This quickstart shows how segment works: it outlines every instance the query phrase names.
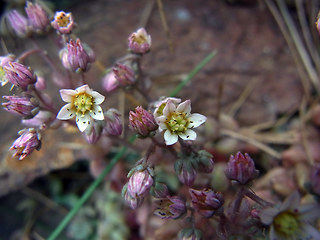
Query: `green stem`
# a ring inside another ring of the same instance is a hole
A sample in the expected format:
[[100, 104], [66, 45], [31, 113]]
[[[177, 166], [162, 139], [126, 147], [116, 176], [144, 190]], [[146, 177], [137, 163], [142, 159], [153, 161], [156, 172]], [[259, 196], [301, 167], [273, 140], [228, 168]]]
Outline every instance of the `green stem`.
[[217, 53], [218, 52], [214, 50], [195, 67], [188, 75], [185, 79], [181, 81], [179, 85], [171, 92], [169, 96], [172, 97], [176, 96], [189, 81], [205, 66], [209, 61], [213, 59], [213, 58]]
[[[124, 154], [128, 148], [125, 146], [121, 148], [121, 149], [106, 167], [98, 178], [93, 181], [89, 187], [76, 204], [72, 209], [64, 218], [52, 233], [46, 240], [54, 240], [57, 238], [67, 225], [77, 213], [84, 204], [91, 196], [95, 190], [105, 177], [112, 169], [118, 161]], [[170, 95], [170, 96], [174, 97], [202, 68], [216, 55], [216, 51], [213, 51], [192, 70], [189, 74], [186, 79], [181, 82], [174, 90]], [[130, 144], [134, 142], [136, 138], [134, 134], [129, 140]]]

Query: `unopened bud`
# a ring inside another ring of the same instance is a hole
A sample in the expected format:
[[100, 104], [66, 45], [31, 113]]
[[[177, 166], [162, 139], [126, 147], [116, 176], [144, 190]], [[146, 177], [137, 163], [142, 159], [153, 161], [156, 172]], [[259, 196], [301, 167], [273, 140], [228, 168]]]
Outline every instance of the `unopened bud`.
[[[89, 68], [89, 63], [91, 63], [92, 62], [89, 56], [83, 47], [79, 39], [75, 40], [77, 41], [70, 40], [70, 41], [67, 45], [67, 59], [69, 66], [70, 67], [72, 71], [81, 71], [86, 72]], [[64, 55], [62, 61], [66, 61]], [[67, 67], [66, 63], [64, 63]]]
[[29, 129], [25, 129], [19, 132], [20, 137], [14, 141], [12, 145], [9, 150], [14, 152], [13, 157], [19, 157], [19, 160], [21, 160], [32, 153], [34, 149], [39, 150], [41, 145], [40, 139], [40, 135], [35, 129], [31, 128]]
[[102, 85], [103, 89], [107, 92], [111, 92], [116, 89], [119, 85], [119, 83], [115, 77], [115, 73], [112, 71], [108, 73], [103, 77], [102, 81]]
[[113, 70], [116, 80], [119, 82], [120, 86], [124, 87], [132, 85], [135, 81], [135, 74], [133, 70], [128, 66], [124, 64], [118, 63], [117, 63]]
[[154, 185], [154, 187], [152, 187], [151, 191], [152, 195], [156, 198], [165, 198], [169, 195], [169, 191], [167, 186], [165, 184], [158, 182], [157, 181]]
[[34, 117], [39, 111], [39, 105], [38, 101], [34, 98], [30, 96], [21, 96], [23, 97], [17, 96], [4, 96], [2, 97], [9, 101], [1, 104], [4, 106], [4, 109], [12, 113], [22, 117], [26, 119]]
[[184, 184], [188, 186], [192, 186], [196, 178], [197, 174], [197, 163], [196, 159], [192, 159], [192, 157], [187, 157], [185, 158], [180, 158], [177, 160], [176, 161], [174, 167], [175, 171], [178, 176], [179, 180]]
[[49, 19], [46, 12], [45, 11], [40, 5], [36, 3], [34, 5], [33, 3], [28, 1], [25, 10], [27, 14], [29, 22], [34, 31], [38, 32], [42, 32], [46, 31], [49, 24]]
[[131, 111], [130, 110], [129, 117], [129, 127], [133, 130], [134, 130], [138, 133], [140, 137], [147, 137], [153, 134], [155, 132], [154, 131], [158, 129], [158, 125], [155, 120], [154, 116], [151, 113], [144, 109], [140, 106], [136, 107], [135, 112]]
[[104, 121], [96, 120], [94, 122], [93, 120], [91, 126], [87, 127], [84, 132], [84, 135], [88, 143], [93, 144], [94, 144], [100, 139], [103, 129], [105, 123]]
[[198, 168], [199, 172], [207, 173], [211, 173], [213, 171], [214, 163], [212, 154], [204, 150], [201, 150], [197, 152], [197, 156]]
[[28, 22], [27, 18], [22, 15], [16, 10], [11, 10], [7, 15], [8, 20], [13, 30], [18, 37], [26, 37], [29, 33], [30, 32], [29, 29]]
[[133, 197], [142, 197], [146, 195], [149, 191], [153, 184], [153, 178], [150, 173], [148, 169], [145, 169], [141, 171], [137, 170], [131, 175], [129, 180], [128, 183], [128, 193]]
[[189, 192], [191, 196], [192, 200], [192, 204], [194, 208], [201, 215], [208, 218], [212, 217], [215, 213], [219, 215], [222, 211], [222, 207], [224, 203], [224, 199], [222, 194], [220, 193], [215, 193], [213, 190], [209, 189], [204, 189], [200, 191], [199, 190], [189, 189]]
[[25, 66], [22, 64], [15, 62], [8, 62], [4, 67], [5, 72], [7, 80], [11, 82], [14, 85], [21, 88], [22, 90], [26, 91], [28, 88], [28, 86], [33, 84], [37, 81], [36, 77], [30, 68]]
[[230, 180], [234, 180], [243, 185], [254, 179], [259, 175], [259, 171], [257, 170], [256, 170], [254, 162], [250, 156], [249, 156], [246, 152], [244, 156], [242, 153], [238, 152], [235, 157], [231, 154], [225, 173], [226, 175]]
[[105, 118], [105, 122], [106, 124], [104, 129], [109, 135], [116, 136], [120, 136], [122, 133], [123, 128], [122, 126], [121, 115], [117, 109], [111, 108], [104, 114]]

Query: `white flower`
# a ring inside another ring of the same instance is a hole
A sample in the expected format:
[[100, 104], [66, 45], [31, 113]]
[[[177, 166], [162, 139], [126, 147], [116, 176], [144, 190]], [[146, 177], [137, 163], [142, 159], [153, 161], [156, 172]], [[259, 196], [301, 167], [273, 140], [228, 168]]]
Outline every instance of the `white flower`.
[[300, 206], [300, 197], [299, 192], [295, 191], [280, 205], [262, 210], [260, 216], [261, 221], [263, 224], [270, 225], [269, 240], [309, 240], [314, 239], [312, 240], [320, 239], [320, 234], [318, 230], [311, 225], [311, 221], [313, 221], [319, 217], [320, 212], [320, 208], [317, 203], [301, 204]]
[[168, 100], [163, 110], [162, 115], [156, 118], [158, 122], [160, 131], [165, 130], [164, 134], [164, 138], [167, 145], [171, 145], [177, 142], [179, 137], [185, 140], [195, 140], [197, 136], [196, 132], [191, 129], [198, 127], [206, 121], [206, 117], [198, 113], [190, 114], [191, 110], [191, 101], [187, 100], [183, 102], [176, 106], [172, 100]]
[[104, 101], [105, 97], [97, 92], [90, 89], [88, 85], [84, 85], [74, 90], [70, 89], [64, 89], [60, 90], [60, 93], [62, 100], [68, 103], [60, 110], [56, 118], [62, 120], [67, 120], [76, 117], [76, 123], [80, 131], [84, 132], [91, 123], [92, 119], [99, 120], [104, 120], [104, 115], [102, 109], [99, 105]]

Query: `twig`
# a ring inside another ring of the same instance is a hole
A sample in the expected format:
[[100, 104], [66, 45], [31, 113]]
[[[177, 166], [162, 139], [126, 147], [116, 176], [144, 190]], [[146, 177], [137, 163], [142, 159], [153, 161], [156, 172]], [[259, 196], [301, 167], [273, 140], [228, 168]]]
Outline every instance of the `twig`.
[[224, 135], [240, 140], [244, 141], [253, 145], [254, 146], [258, 147], [258, 148], [267, 153], [273, 157], [278, 158], [276, 159], [281, 159], [281, 154], [276, 151], [270, 147], [265, 144], [258, 141], [257, 140], [243, 135], [230, 130], [224, 129], [222, 129], [221, 132], [222, 135]]
[[141, 17], [139, 23], [139, 27], [146, 27], [148, 21], [150, 17], [154, 7], [155, 1], [156, 0], [147, 0], [147, 2], [143, 11], [141, 15]]

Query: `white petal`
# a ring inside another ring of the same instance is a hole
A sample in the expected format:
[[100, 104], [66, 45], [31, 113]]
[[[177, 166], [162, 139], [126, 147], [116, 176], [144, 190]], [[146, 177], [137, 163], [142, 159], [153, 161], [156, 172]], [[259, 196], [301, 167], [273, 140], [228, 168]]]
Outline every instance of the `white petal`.
[[58, 114], [56, 118], [62, 120], [66, 120], [70, 119], [74, 117], [76, 112], [75, 111], [72, 107], [72, 104], [69, 103], [62, 107]]
[[158, 122], [159, 128], [159, 132], [163, 131], [163, 130], [167, 129], [167, 125], [164, 123], [160, 122], [159, 124]]
[[101, 94], [95, 91], [92, 91], [91, 95], [92, 95], [94, 99], [94, 103], [96, 104], [100, 104], [105, 100], [105, 96], [104, 96]]
[[171, 145], [175, 144], [178, 140], [178, 135], [174, 134], [173, 134], [168, 130], [166, 130], [164, 134], [164, 137], [166, 145]]
[[76, 117], [76, 122], [78, 127], [81, 132], [84, 132], [88, 126], [89, 124], [93, 124], [91, 122], [90, 116], [88, 114], [84, 115], [82, 115], [78, 114]]
[[188, 115], [190, 114], [191, 110], [191, 101], [189, 100], [187, 100], [179, 104], [176, 111], [179, 112], [184, 112]]
[[199, 126], [204, 123], [207, 119], [208, 118], [203, 115], [196, 113], [193, 114], [191, 114], [188, 118], [190, 122], [189, 126], [187, 127], [190, 128], [195, 128]]
[[195, 140], [197, 136], [196, 132], [190, 129], [189, 129], [184, 133], [180, 133], [179, 136], [184, 140]]
[[73, 97], [74, 96], [78, 93], [74, 90], [70, 89], [62, 89], [61, 91], [60, 89], [60, 94], [63, 101], [66, 102], [71, 102]]
[[273, 207], [274, 208], [270, 208], [264, 209], [265, 210], [261, 211], [260, 216], [261, 222], [266, 225], [270, 225], [273, 221], [273, 219], [278, 213], [279, 215], [279, 210]]
[[79, 93], [85, 92], [89, 94], [91, 94], [92, 90], [90, 89], [88, 85], [84, 85], [82, 86], [81, 86], [75, 89], [76, 92]]
[[163, 110], [163, 114], [164, 116], [168, 116], [168, 115], [176, 110], [176, 108], [175, 104], [171, 101], [169, 100], [166, 104], [166, 105]]
[[102, 108], [98, 105], [94, 105], [93, 108], [92, 112], [89, 113], [91, 117], [97, 120], [104, 120], [104, 114]]
[[298, 191], [295, 191], [289, 195], [285, 200], [281, 206], [280, 209], [280, 211], [285, 211], [285, 210], [298, 208], [301, 199], [300, 195]]
[[[304, 224], [303, 228], [302, 226], [304, 234], [308, 237], [309, 240], [309, 238], [312, 239], [320, 239], [320, 233], [317, 229], [312, 226], [308, 224]], [[312, 238], [310, 238], [311, 236]]]
[[160, 123], [164, 123], [167, 119], [167, 117], [165, 116], [160, 116], [156, 118], [155, 119], [158, 124]]

